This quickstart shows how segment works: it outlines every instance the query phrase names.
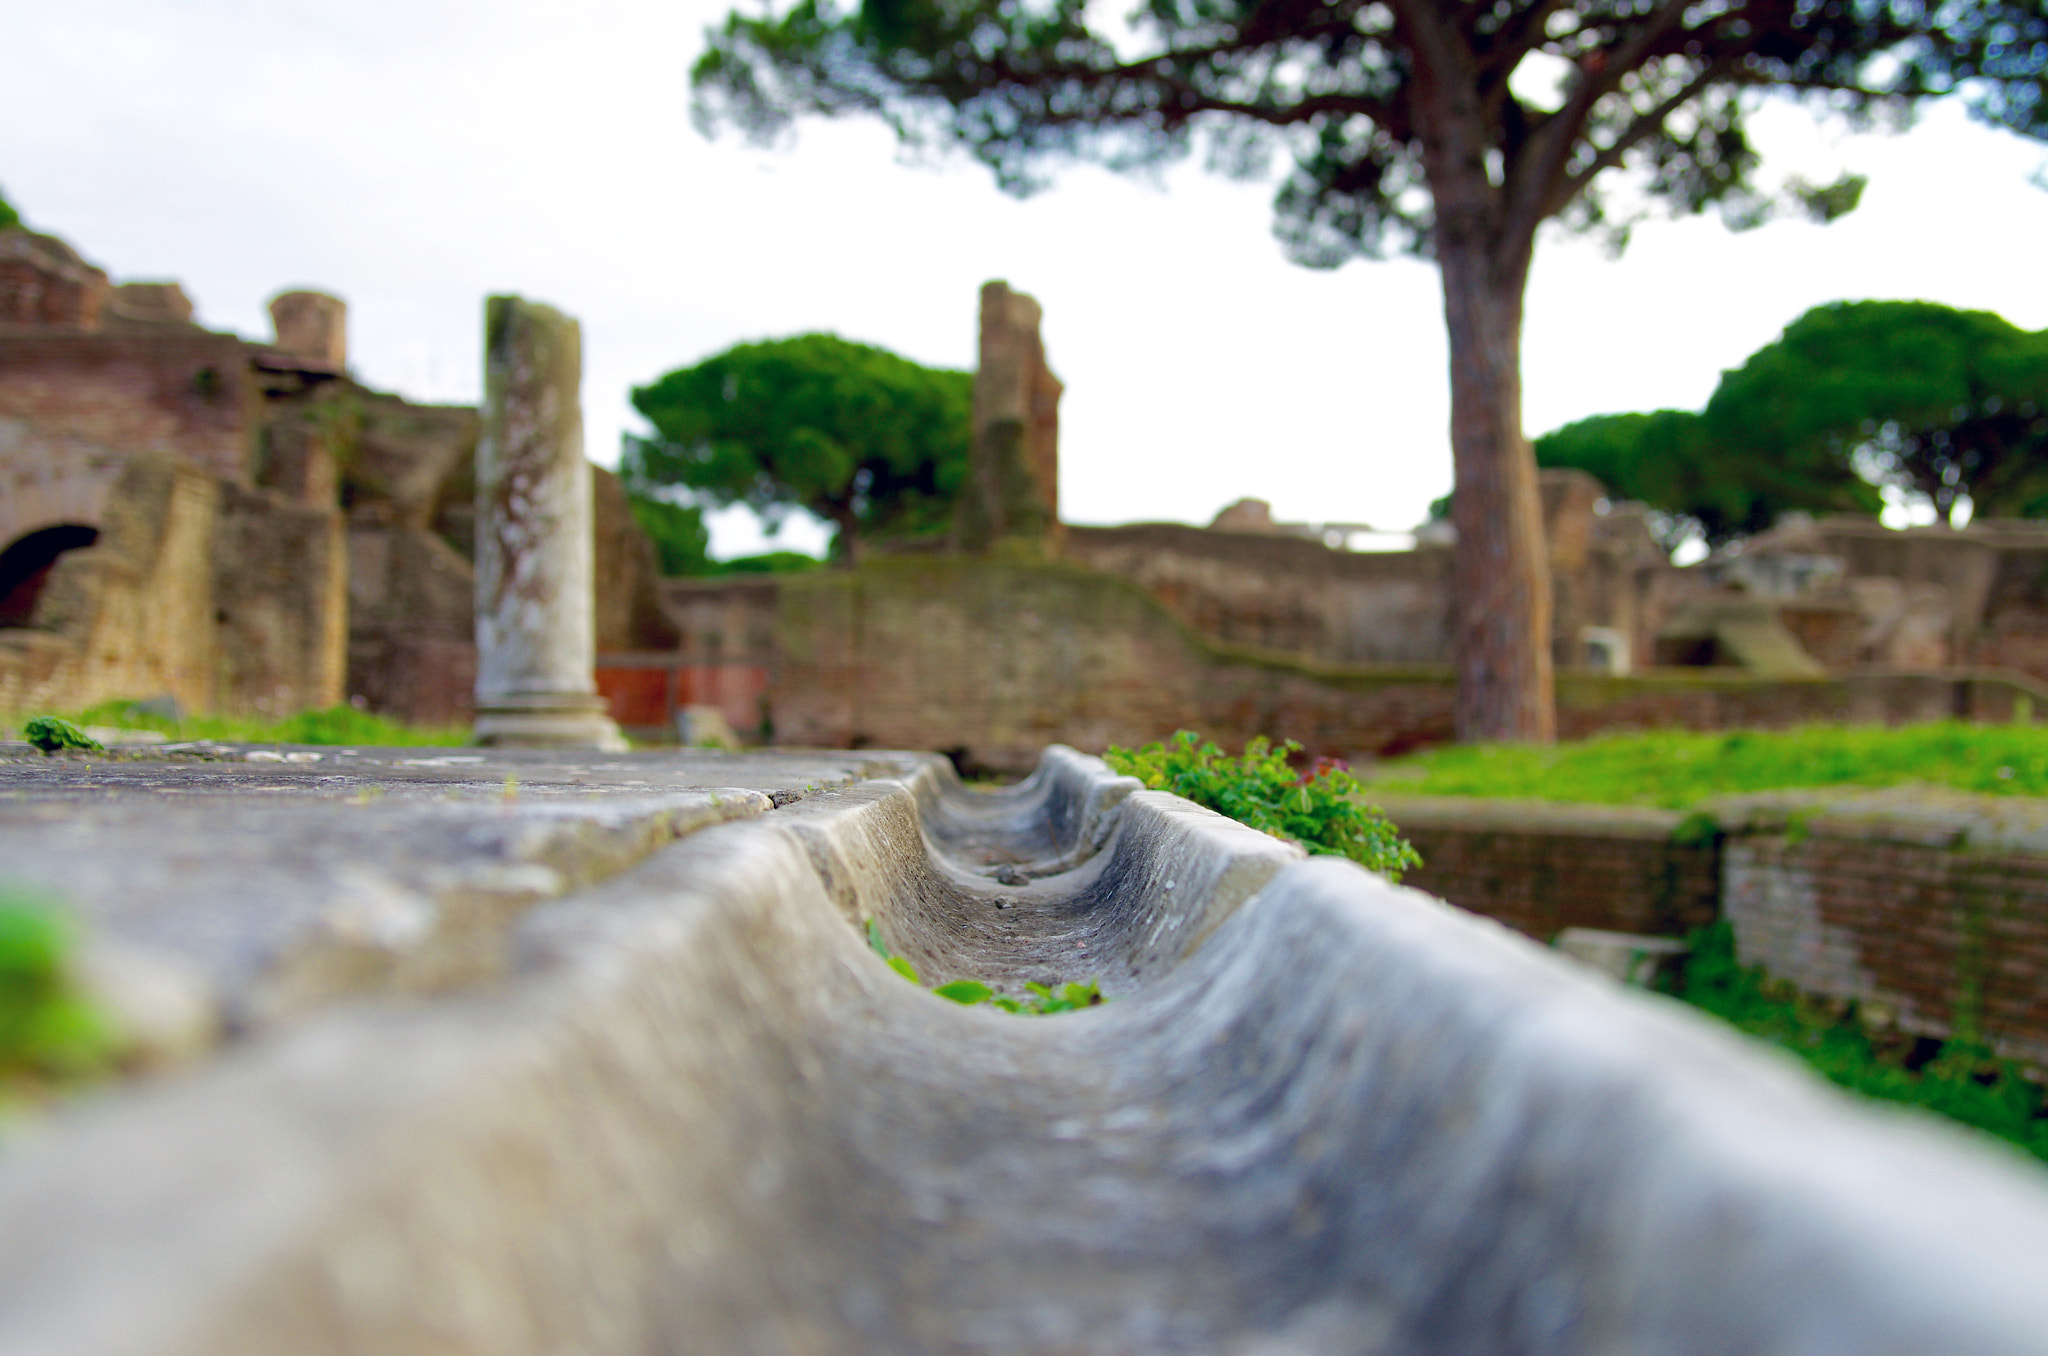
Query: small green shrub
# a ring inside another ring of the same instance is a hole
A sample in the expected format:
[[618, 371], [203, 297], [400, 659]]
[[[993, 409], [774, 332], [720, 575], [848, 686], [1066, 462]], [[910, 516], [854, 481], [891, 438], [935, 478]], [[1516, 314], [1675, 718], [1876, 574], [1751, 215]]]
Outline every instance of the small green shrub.
[[1919, 1106], [2009, 1141], [2048, 1161], [2048, 1095], [2016, 1066], [1978, 1043], [1949, 1040], [1923, 1063], [1912, 1059], [1921, 1043], [1896, 1033], [1872, 1033], [1858, 1018], [1854, 1005], [1817, 1001], [1768, 976], [1760, 967], [1743, 967], [1736, 957], [1732, 927], [1724, 921], [1690, 934], [1691, 952], [1669, 983], [1675, 995], [1750, 1034], [1795, 1053], [1836, 1084], [1867, 1096]]
[[[1107, 1001], [1100, 991], [1098, 982], [1066, 983], [1056, 992], [1047, 985], [1027, 982], [1025, 996], [1021, 998], [1000, 994], [981, 981], [968, 979], [953, 981], [930, 990], [934, 995], [965, 1006], [989, 1005], [1009, 1013], [1020, 1015], [1046, 1015], [1099, 1005]], [[911, 983], [922, 987], [922, 980], [910, 962], [892, 954], [881, 936], [878, 923], [870, 920], [865, 931], [869, 945], [891, 968]]]
[[1379, 810], [1366, 802], [1362, 785], [1339, 761], [1320, 759], [1304, 774], [1290, 767], [1287, 755], [1301, 748], [1291, 740], [1277, 747], [1261, 737], [1249, 741], [1242, 756], [1234, 759], [1194, 732], [1182, 730], [1165, 743], [1150, 743], [1135, 751], [1112, 746], [1102, 756], [1115, 772], [1136, 777], [1151, 789], [1169, 791], [1274, 836], [1300, 844], [1310, 852], [1346, 856], [1396, 882], [1406, 869], [1422, 865], [1419, 855]]
[[1695, 811], [1683, 818], [1673, 830], [1671, 840], [1674, 845], [1682, 847], [1710, 847], [1721, 835], [1719, 823], [1712, 815], [1703, 811]]
[[42, 715], [30, 718], [23, 727], [24, 739], [47, 755], [66, 749], [88, 751], [104, 751], [104, 746], [71, 722], [54, 716]]
[[37, 1083], [82, 1078], [104, 1071], [111, 1062], [117, 1046], [110, 1026], [75, 990], [66, 967], [71, 938], [62, 915], [50, 903], [14, 890], [0, 890], [0, 1081]]

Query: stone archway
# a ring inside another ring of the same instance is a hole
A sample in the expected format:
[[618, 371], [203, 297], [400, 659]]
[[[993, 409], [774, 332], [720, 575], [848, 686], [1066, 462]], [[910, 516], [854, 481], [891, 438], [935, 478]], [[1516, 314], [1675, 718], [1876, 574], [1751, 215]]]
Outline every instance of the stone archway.
[[0, 628], [28, 626], [33, 619], [37, 602], [51, 572], [62, 554], [94, 545], [100, 537], [99, 529], [81, 524], [58, 524], [27, 533], [0, 551]]
[[0, 543], [11, 543], [41, 529], [61, 525], [102, 526], [108, 494], [132, 456], [59, 429], [48, 429], [28, 420], [0, 415]]

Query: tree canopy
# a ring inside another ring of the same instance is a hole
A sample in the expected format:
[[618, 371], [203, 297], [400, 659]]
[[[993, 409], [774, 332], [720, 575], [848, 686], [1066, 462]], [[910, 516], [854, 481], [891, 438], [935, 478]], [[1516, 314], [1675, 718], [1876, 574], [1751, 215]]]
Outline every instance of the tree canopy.
[[1704, 410], [1601, 415], [1568, 425], [1535, 440], [1538, 464], [1586, 470], [1619, 494], [1675, 516], [1675, 536], [1695, 529], [1713, 545], [1763, 530], [1785, 511], [1877, 513], [1884, 484], [1924, 495], [1946, 516], [1966, 497], [1983, 516], [2048, 517], [2048, 332], [2028, 333], [1992, 314], [1915, 301], [1838, 302], [1808, 311], [1737, 369], [1725, 373]]
[[728, 15], [694, 70], [701, 125], [729, 121], [756, 137], [774, 137], [801, 114], [881, 116], [902, 136], [962, 147], [1018, 192], [1039, 187], [1049, 166], [1080, 158], [1128, 169], [1177, 157], [1204, 141], [1221, 169], [1257, 174], [1276, 150], [1288, 160], [1275, 203], [1277, 235], [1294, 260], [1322, 268], [1400, 248], [1431, 254], [1441, 267], [1451, 358], [1458, 732], [1462, 738], [1549, 739], [1554, 728], [1549, 583], [1533, 457], [1519, 420], [1522, 302], [1538, 226], [1551, 219], [1624, 237], [1640, 200], [1690, 212], [1717, 206], [1732, 226], [1752, 225], [1785, 204], [1827, 219], [1855, 206], [1858, 180], [1764, 190], [1744, 124], [1761, 90], [1785, 90], [1854, 118], [1906, 112], [1920, 98], [1952, 94], [1982, 119], [2035, 137], [2048, 134], [2048, 20], [2038, 0], [1172, 0], [1143, 0], [1120, 29], [1086, 0], [858, 0], [792, 0], [785, 8]]
[[2048, 517], [2048, 331], [2030, 334], [1990, 312], [1956, 310], [1930, 302], [1869, 302], [1820, 306], [1799, 318], [1774, 342], [1722, 379], [1704, 414], [1716, 446], [1742, 446], [1748, 459], [1793, 459], [1926, 495], [1943, 516], [1951, 515], [1965, 496], [1980, 516]]
[[696, 505], [678, 503], [645, 490], [628, 479], [628, 504], [634, 520], [655, 548], [659, 573], [665, 576], [684, 577], [717, 573], [718, 565], [709, 557], [709, 532], [703, 521], [702, 508]]
[[635, 389], [631, 401], [655, 429], [654, 437], [630, 440], [620, 471], [642, 495], [659, 486], [682, 486], [713, 505], [747, 504], [773, 525], [791, 509], [803, 508], [836, 525], [834, 556], [851, 562], [866, 538], [943, 531], [965, 475], [971, 420], [972, 376], [965, 372], [928, 368], [884, 350], [824, 333], [741, 345]]
[[5, 196], [4, 191], [0, 191], [0, 230], [5, 230], [20, 227], [22, 223], [18, 213]]

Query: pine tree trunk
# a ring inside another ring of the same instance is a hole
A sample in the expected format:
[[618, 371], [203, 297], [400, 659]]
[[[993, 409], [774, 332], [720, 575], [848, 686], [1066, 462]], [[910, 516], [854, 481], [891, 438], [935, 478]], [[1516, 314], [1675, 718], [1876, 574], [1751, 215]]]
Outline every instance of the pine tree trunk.
[[1555, 737], [1555, 696], [1551, 644], [1551, 581], [1533, 451], [1521, 427], [1520, 343], [1527, 251], [1504, 265], [1484, 242], [1439, 229], [1436, 244], [1444, 288], [1451, 365], [1455, 527], [1453, 659], [1456, 673], [1455, 726], [1459, 741], [1552, 742]]
[[830, 553], [836, 566], [849, 569], [856, 568], [860, 563], [864, 554], [859, 533], [859, 520], [852, 503], [827, 500], [814, 506], [814, 510], [838, 528]]

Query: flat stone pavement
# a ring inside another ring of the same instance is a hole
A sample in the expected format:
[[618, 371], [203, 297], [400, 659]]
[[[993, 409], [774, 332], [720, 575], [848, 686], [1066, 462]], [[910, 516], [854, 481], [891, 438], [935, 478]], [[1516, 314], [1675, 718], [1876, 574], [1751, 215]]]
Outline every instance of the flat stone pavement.
[[220, 1039], [287, 1021], [342, 996], [374, 991], [427, 992], [488, 978], [504, 968], [506, 928], [531, 906], [608, 877], [684, 835], [873, 777], [902, 776], [929, 756], [879, 753], [568, 752], [512, 749], [364, 748], [196, 743], [50, 755], [13, 741], [0, 744], [0, 888], [49, 896], [83, 920], [86, 977], [154, 1058], [188, 1059]]

